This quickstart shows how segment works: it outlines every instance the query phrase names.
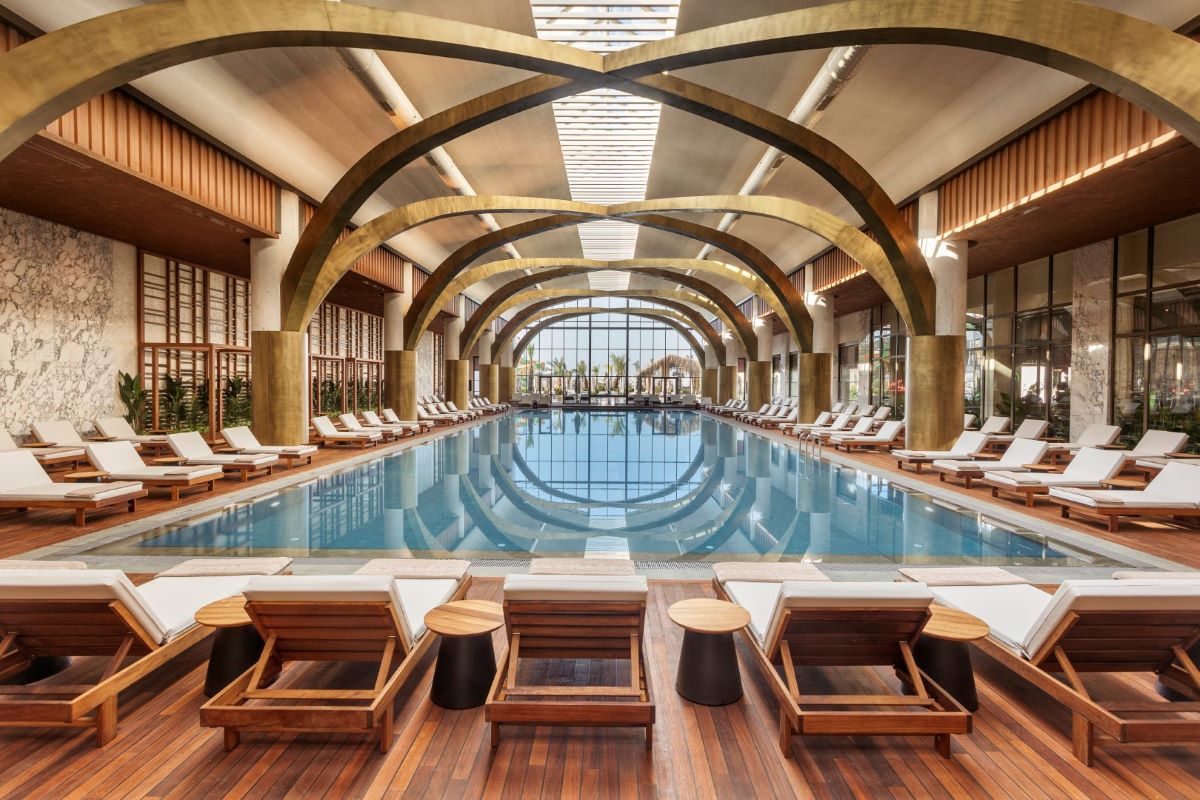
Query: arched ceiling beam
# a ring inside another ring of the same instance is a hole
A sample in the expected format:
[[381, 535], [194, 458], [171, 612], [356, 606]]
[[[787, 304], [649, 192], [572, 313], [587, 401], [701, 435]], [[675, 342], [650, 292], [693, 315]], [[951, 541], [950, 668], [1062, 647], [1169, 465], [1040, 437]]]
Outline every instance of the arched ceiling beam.
[[536, 312], [525, 323], [533, 325], [517, 342], [514, 348], [514, 362], [519, 360], [521, 354], [537, 335], [546, 328], [572, 318], [607, 313], [620, 314], [656, 320], [671, 327], [679, 333], [696, 354], [702, 368], [704, 363], [704, 350], [686, 326], [691, 322], [686, 318], [669, 309], [634, 309], [576, 308], [566, 309], [547, 309]]

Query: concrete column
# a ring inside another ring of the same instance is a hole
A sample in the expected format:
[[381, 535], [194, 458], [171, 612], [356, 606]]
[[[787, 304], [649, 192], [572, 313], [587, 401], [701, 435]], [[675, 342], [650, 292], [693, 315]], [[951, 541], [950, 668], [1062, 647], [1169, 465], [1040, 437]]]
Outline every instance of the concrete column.
[[[405, 368], [403, 325], [405, 317], [411, 305], [411, 277], [405, 276], [405, 291], [384, 294], [384, 404], [395, 411], [403, 419], [410, 420], [415, 419], [415, 351], [407, 372]], [[413, 416], [404, 416], [406, 407]]]
[[250, 240], [251, 284], [251, 365], [253, 383], [252, 410], [254, 430], [263, 444], [299, 444], [308, 442], [309, 367], [306, 332], [282, 331], [281, 281], [300, 235], [299, 197], [284, 190], [280, 198], [279, 237], [275, 239], [257, 238]]
[[938, 193], [934, 191], [920, 196], [918, 200], [918, 242], [929, 266], [936, 288], [935, 332], [939, 335], [964, 336], [966, 311], [968, 242], [963, 240], [940, 239], [938, 221]]
[[[829, 398], [837, 395], [837, 373], [832, 367], [832, 361], [837, 351], [837, 338], [834, 318], [832, 297], [814, 291], [814, 275], [812, 269], [806, 269], [805, 274], [805, 306], [813, 320], [813, 353], [829, 354], [831, 359]], [[820, 410], [827, 410], [828, 404]]]
[[[1070, 385], [1070, 439], [1075, 440], [1089, 424], [1109, 424], [1112, 393], [1112, 375], [1109, 369], [1112, 332], [1112, 298], [1111, 289], [1113, 257], [1113, 244], [1111, 239], [1077, 249], [1070, 254], [1073, 261], [1072, 334]], [[1059, 268], [1061, 256], [1055, 258], [1055, 269]]]

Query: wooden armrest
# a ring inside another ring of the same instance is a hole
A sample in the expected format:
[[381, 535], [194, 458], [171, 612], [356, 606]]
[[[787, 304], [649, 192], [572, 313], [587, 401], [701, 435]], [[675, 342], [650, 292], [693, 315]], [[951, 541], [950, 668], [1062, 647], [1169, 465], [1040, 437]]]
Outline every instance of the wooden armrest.
[[117, 438], [112, 436], [103, 436], [95, 435], [93, 436], [86, 437], [86, 441], [93, 442], [108, 442], [117, 441]]
[[1166, 454], [1166, 458], [1184, 460], [1191, 460], [1200, 459], [1200, 453], [1173, 453], [1171, 454]]

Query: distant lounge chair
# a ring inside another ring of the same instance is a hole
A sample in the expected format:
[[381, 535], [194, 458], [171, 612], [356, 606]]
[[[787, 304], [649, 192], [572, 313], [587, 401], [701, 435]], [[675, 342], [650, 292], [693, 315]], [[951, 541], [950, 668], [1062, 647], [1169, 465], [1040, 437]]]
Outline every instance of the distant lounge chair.
[[1052, 459], [1066, 455], [1072, 455], [1084, 447], [1107, 447], [1115, 442], [1120, 433], [1120, 427], [1115, 425], [1089, 424], [1077, 440], [1070, 442], [1057, 442], [1049, 444], [1048, 453]]
[[855, 437], [868, 435], [873, 427], [873, 418], [869, 416], [860, 417], [848, 431], [837, 430], [833, 428], [823, 429], [812, 429], [809, 433], [814, 436], [819, 436], [823, 442], [827, 444], [831, 443], [834, 437], [845, 436], [851, 436]]
[[[401, 420], [392, 408], [384, 408], [382, 412], [384, 421], [388, 424], [417, 425], [422, 431], [430, 430], [435, 427], [435, 423], [430, 420]], [[364, 412], [364, 416], [369, 421], [380, 418], [372, 412]]]
[[18, 446], [7, 431], [0, 429], [0, 453], [24, 451], [31, 453], [38, 463], [44, 467], [67, 465], [69, 467], [74, 467], [87, 456], [82, 447], [60, 447], [48, 445], [43, 447], [30, 447], [22, 448]]
[[[648, 584], [643, 576], [605, 576], [507, 575], [504, 585], [504, 615], [508, 642], [485, 707], [485, 719], [491, 724], [493, 748], [498, 744], [502, 724], [583, 726], [592, 725], [644, 727], [647, 749], [652, 747], [655, 704], [647, 668], [645, 626]], [[610, 659], [629, 662], [629, 681], [619, 685], [534, 685], [521, 682], [517, 671], [521, 659]]]
[[1023, 421], [1013, 434], [989, 434], [989, 445], [1010, 443], [1018, 439], [1025, 439], [1036, 440], [1042, 438], [1050, 424], [1046, 420], [1028, 419]]
[[296, 462], [303, 459], [305, 464], [310, 464], [314, 455], [319, 451], [315, 445], [261, 445], [249, 427], [243, 426], [228, 427], [221, 430], [222, 436], [229, 447], [245, 455], [274, 455], [287, 461], [289, 469], [295, 466]]
[[[792, 735], [932, 735], [939, 753], [949, 759], [951, 750], [950, 735], [970, 733], [972, 715], [915, 665], [911, 650], [929, 618], [933, 595], [924, 584], [883, 582], [827, 582], [819, 580], [789, 580], [776, 584], [716, 578], [713, 585], [720, 597], [746, 607], [752, 622], [743, 632], [780, 705], [779, 743], [785, 757], [790, 757]], [[914, 688], [916, 695], [802, 694], [796, 668], [813, 667], [835, 668], [838, 672], [857, 666], [894, 667]]]
[[800, 430], [808, 428], [827, 426], [834, 418], [834, 412], [826, 411], [819, 413], [817, 417], [810, 423], [781, 424], [780, 428], [786, 432], [796, 433]]
[[900, 421], [890, 421], [884, 423], [877, 432], [858, 435], [852, 434], [831, 435], [830, 441], [836, 449], [843, 449], [849, 452], [853, 450], [871, 448], [869, 449], [887, 450], [899, 440], [902, 433], [904, 423]]
[[1008, 471], [990, 472], [981, 480], [990, 487], [993, 498], [1005, 494], [1023, 498], [1027, 507], [1033, 507], [1037, 495], [1046, 495], [1051, 487], [1063, 487], [1097, 489], [1102, 488], [1103, 482], [1113, 478], [1121, 469], [1125, 462], [1126, 452], [1091, 448], [1083, 448], [1062, 473], [1039, 474]]
[[975, 414], [965, 413], [963, 421], [963, 430], [970, 430], [975, 424], [977, 419]]
[[136, 511], [136, 501], [148, 495], [141, 482], [127, 481], [99, 484], [54, 483], [32, 454], [25, 450], [0, 453], [0, 509], [14, 509], [20, 511], [31, 509], [66, 509], [74, 511], [74, 524], [84, 526], [88, 511], [126, 506], [129, 512]]
[[175, 455], [183, 459], [186, 465], [220, 465], [224, 471], [238, 473], [240, 480], [245, 483], [251, 476], [264, 473], [269, 476], [279, 460], [277, 456], [268, 454], [253, 455], [215, 454], [199, 432], [186, 432], [167, 435], [168, 443]]
[[[1095, 734], [1102, 733], [1120, 742], [1200, 742], [1200, 721], [1178, 717], [1179, 712], [1197, 710], [1197, 704], [1163, 702], [1105, 703], [1094, 698], [1081, 677], [1090, 673], [1108, 674], [1146, 672], [1171, 676], [1200, 692], [1200, 671], [1185, 650], [1200, 637], [1200, 584], [1185, 582], [1064, 580], [1052, 596], [1028, 584], [945, 586], [931, 589], [940, 602], [979, 617], [990, 626], [991, 635], [974, 643], [981, 651], [1071, 711], [1072, 754], [1085, 765], [1092, 765]], [[1143, 718], [1155, 713], [1169, 715], [1161, 720]]]
[[1078, 515], [1106, 520], [1109, 532], [1117, 532], [1119, 517], [1167, 517], [1200, 516], [1200, 466], [1178, 462], [1168, 463], [1142, 490], [1114, 490], [1052, 487], [1049, 491], [1049, 500], [1061, 506], [1062, 518], [1068, 518], [1073, 510]]
[[[471, 582], [468, 575], [459, 579], [430, 577], [397, 578], [388, 573], [331, 576], [316, 575], [256, 577], [245, 586], [246, 611], [266, 643], [258, 663], [202, 706], [200, 716], [202, 726], [224, 728], [225, 750], [234, 749], [243, 732], [286, 732], [299, 730], [377, 735], [379, 751], [387, 752], [393, 740], [393, 712], [396, 695], [434, 640], [424, 627], [424, 614], [438, 605], [464, 596]], [[373, 689], [264, 688], [263, 676], [277, 664], [286, 669], [293, 662], [364, 662], [377, 666]]]
[[85, 444], [82, 437], [72, 424], [64, 420], [41, 420], [32, 424], [31, 429], [37, 441], [43, 443], [61, 446], [72, 446], [82, 448]]
[[931, 467], [939, 473], [939, 480], [945, 482], [947, 478], [955, 478], [963, 480], [964, 488], [970, 488], [973, 480], [995, 471], [1028, 472], [1027, 464], [1038, 464], [1047, 452], [1048, 443], [1033, 439], [1019, 439], [1014, 441], [998, 459], [988, 460], [956, 460], [940, 459], [932, 462]]
[[200, 488], [206, 491], [214, 491], [216, 480], [224, 475], [222, 467], [217, 465], [199, 466], [172, 466], [146, 465], [130, 441], [90, 442], [86, 448], [88, 459], [96, 469], [108, 474], [105, 480], [139, 482], [146, 487], [161, 487], [169, 489], [171, 500], [178, 501], [182, 491], [191, 488]]
[[250, 578], [246, 576], [159, 577], [135, 588], [123, 572], [112, 570], [20, 570], [0, 572], [0, 658], [13, 649], [27, 658], [61, 655], [106, 657], [110, 660], [100, 679], [92, 685], [49, 686], [0, 685], [3, 712], [0, 716], [0, 727], [62, 727], [95, 728], [96, 743], [102, 746], [113, 740], [118, 727], [118, 694], [210, 635], [214, 629], [195, 623], [194, 614], [208, 603], [240, 593]]
[[915, 465], [915, 469], [918, 473], [922, 471], [922, 466], [938, 460], [965, 460], [972, 459], [983, 451], [988, 439], [987, 434], [980, 432], [965, 432], [960, 434], [949, 450], [941, 451], [923, 451], [904, 449], [893, 450], [891, 454], [896, 460], [897, 468], [902, 471], [905, 465]]
[[344, 430], [357, 433], [366, 432], [378, 432], [385, 441], [397, 439], [404, 435], [414, 435], [414, 430], [403, 426], [381, 427], [364, 427], [354, 413], [341, 413], [338, 418]]
[[126, 441], [160, 450], [168, 449], [168, 445], [165, 434], [137, 434], [128, 421], [122, 417], [105, 417], [94, 420], [94, 426], [101, 437], [111, 440]]
[[996, 416], [990, 416], [983, 424], [978, 431], [981, 433], [992, 435], [1004, 434], [1010, 427], [1011, 421], [1010, 417]]
[[833, 421], [823, 425], [811, 424], [799, 424], [793, 427], [793, 433], [798, 436], [808, 434], [827, 433], [848, 432], [851, 426], [851, 414], [847, 413], [841, 413]]
[[312, 417], [312, 423], [316, 431], [316, 439], [325, 446], [349, 445], [364, 448], [376, 446], [384, 437], [381, 433], [373, 431], [341, 431], [336, 428], [327, 416]]
[[1126, 452], [1127, 458], [1132, 460], [1140, 458], [1157, 457], [1162, 457], [1181, 452], [1188, 442], [1188, 433], [1162, 430], [1149, 430], [1142, 436], [1133, 449]]
[[399, 434], [406, 434], [410, 436], [415, 436], [433, 425], [426, 426], [417, 421], [396, 423], [386, 422], [373, 411], [365, 411], [361, 413], [365, 422], [361, 427], [366, 430], [391, 430]]

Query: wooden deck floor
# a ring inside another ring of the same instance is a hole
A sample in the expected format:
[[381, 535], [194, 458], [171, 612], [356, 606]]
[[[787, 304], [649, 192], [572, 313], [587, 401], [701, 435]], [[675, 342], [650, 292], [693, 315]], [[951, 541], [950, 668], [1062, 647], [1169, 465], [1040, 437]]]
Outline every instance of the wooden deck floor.
[[[666, 617], [670, 602], [712, 593], [705, 582], [653, 582], [648, 626], [649, 663], [658, 704], [654, 750], [646, 752], [640, 729], [506, 728], [499, 747], [491, 751], [481, 709], [447, 712], [428, 700], [433, 663], [430, 656], [400, 694], [394, 748], [384, 756], [362, 737], [246, 735], [235, 752], [224, 754], [220, 731], [201, 728], [197, 723], [207, 645], [201, 645], [122, 696], [122, 722], [115, 742], [101, 750], [83, 732], [0, 729], [0, 798], [212, 798], [373, 797], [377, 798], [574, 797], [597, 798], [959, 798], [1194, 798], [1200, 785], [1200, 750], [1195, 746], [1137, 746], [1101, 744], [1094, 769], [1083, 768], [1069, 753], [1067, 716], [1038, 693], [1017, 682], [995, 664], [977, 656], [982, 706], [972, 735], [955, 737], [952, 760], [941, 760], [928, 739], [834, 737], [796, 740], [791, 761], [782, 758], [775, 735], [777, 706], [739, 639], [746, 695], [735, 705], [711, 708], [691, 704], [677, 696], [672, 687], [682, 634]], [[811, 691], [830, 687], [867, 689], [895, 678], [883, 672], [858, 670], [809, 676]], [[1088, 681], [1094, 689], [1131, 694], [1148, 693], [1149, 683], [1131, 679]], [[500, 591], [498, 579], [476, 579], [471, 596], [495, 599]]]

